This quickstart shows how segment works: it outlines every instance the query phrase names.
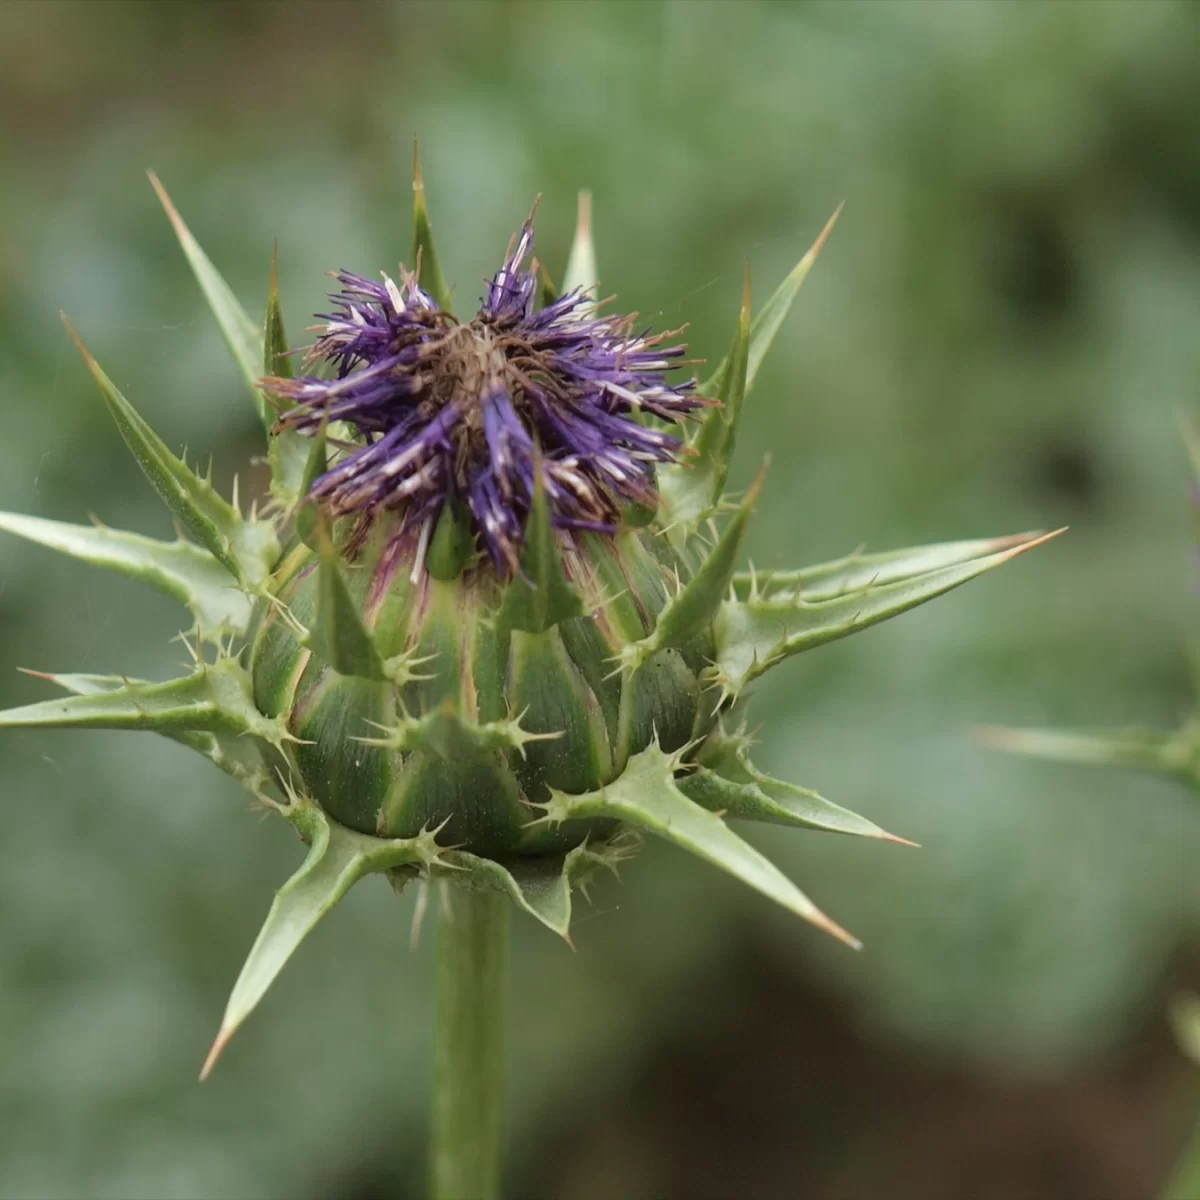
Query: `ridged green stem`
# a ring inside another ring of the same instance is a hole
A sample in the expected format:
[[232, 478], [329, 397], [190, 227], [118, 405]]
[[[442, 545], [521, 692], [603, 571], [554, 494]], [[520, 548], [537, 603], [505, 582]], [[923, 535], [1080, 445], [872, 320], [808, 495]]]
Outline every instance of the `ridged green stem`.
[[509, 899], [501, 893], [449, 885], [449, 910], [438, 924], [432, 1159], [432, 1200], [498, 1200], [504, 1131]]

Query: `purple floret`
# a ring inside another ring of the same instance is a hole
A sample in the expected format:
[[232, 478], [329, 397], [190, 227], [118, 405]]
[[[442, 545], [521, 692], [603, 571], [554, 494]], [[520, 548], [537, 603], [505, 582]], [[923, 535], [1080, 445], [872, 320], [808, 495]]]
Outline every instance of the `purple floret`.
[[708, 402], [695, 393], [695, 380], [668, 381], [687, 348], [663, 344], [672, 334], [633, 333], [633, 317], [600, 315], [593, 297], [578, 289], [535, 311], [539, 285], [528, 263], [533, 247], [532, 217], [512, 244], [503, 265], [489, 283], [478, 315], [465, 325], [440, 308], [403, 267], [400, 285], [386, 276], [378, 283], [343, 270], [334, 275], [343, 289], [331, 296], [335, 311], [318, 315], [320, 334], [305, 365], [324, 364], [329, 375], [265, 379], [266, 390], [291, 404], [278, 423], [311, 435], [342, 421], [357, 435], [350, 441], [329, 438], [341, 454], [310, 492], [332, 516], [391, 509], [403, 514], [405, 528], [434, 520], [452, 495], [464, 503], [479, 538], [502, 576], [517, 571], [524, 527], [533, 496], [538, 461], [554, 525], [568, 539], [574, 531], [617, 532], [622, 505], [658, 503], [653, 464], [675, 461], [684, 448], [681, 439], [639, 418], [642, 413], [676, 424]]

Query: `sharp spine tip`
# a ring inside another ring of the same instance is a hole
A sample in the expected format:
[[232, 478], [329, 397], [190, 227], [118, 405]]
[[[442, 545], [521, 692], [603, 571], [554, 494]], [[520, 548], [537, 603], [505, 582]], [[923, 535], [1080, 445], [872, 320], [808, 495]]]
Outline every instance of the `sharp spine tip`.
[[840, 216], [846, 202], [842, 200], [837, 206], [808, 252], [805, 257], [814, 261], [830, 235]]
[[863, 947], [863, 942], [823, 913], [819, 912], [813, 919], [814, 923], [819, 927], [853, 950], [861, 951]]
[[415, 193], [423, 193], [424, 189], [423, 173], [421, 165], [418, 136], [414, 134], [413, 141], [413, 189]]
[[199, 1075], [199, 1081], [203, 1082], [207, 1080], [215, 1067], [218, 1060], [234, 1034], [235, 1029], [222, 1026], [206, 1058]]
[[152, 186], [169, 219], [177, 229], [183, 226], [182, 218], [176, 209], [167, 192], [156, 173], [153, 169], [148, 169], [147, 175]]

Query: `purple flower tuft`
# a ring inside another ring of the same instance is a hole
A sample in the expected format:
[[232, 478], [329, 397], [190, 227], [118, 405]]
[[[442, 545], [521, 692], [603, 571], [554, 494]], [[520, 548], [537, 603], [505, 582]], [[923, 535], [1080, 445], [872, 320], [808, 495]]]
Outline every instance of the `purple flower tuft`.
[[342, 270], [335, 275], [343, 289], [331, 297], [336, 311], [319, 315], [321, 335], [309, 353], [307, 364], [328, 363], [333, 379], [311, 375], [263, 380], [268, 392], [291, 404], [279, 424], [313, 435], [329, 423], [347, 422], [360, 437], [338, 445], [342, 454], [310, 492], [333, 516], [397, 509], [407, 529], [434, 520], [450, 497], [460, 498], [498, 571], [506, 577], [517, 571], [524, 525], [533, 498], [538, 453], [554, 526], [569, 538], [573, 531], [616, 532], [622, 504], [657, 504], [653, 463], [674, 461], [683, 449], [682, 440], [639, 419], [639, 413], [676, 424], [707, 402], [695, 394], [695, 381], [667, 382], [687, 348], [662, 344], [675, 334], [634, 333], [634, 316], [601, 316], [592, 297], [578, 289], [535, 311], [537, 281], [528, 263], [534, 242], [531, 216], [489, 284], [478, 315], [465, 325], [440, 308], [403, 267], [399, 285], [385, 275], [381, 284]]

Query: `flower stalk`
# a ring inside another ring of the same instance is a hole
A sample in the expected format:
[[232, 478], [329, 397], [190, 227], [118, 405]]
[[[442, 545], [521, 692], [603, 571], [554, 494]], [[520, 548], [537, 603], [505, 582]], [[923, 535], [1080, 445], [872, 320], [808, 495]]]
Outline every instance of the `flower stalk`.
[[444, 893], [447, 903], [437, 932], [436, 1000], [431, 1177], [431, 1200], [498, 1200], [504, 1129], [506, 1060], [507, 978], [510, 902], [502, 893], [446, 883]]

